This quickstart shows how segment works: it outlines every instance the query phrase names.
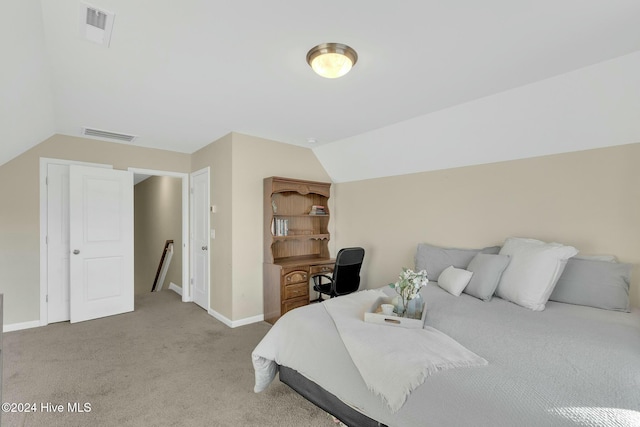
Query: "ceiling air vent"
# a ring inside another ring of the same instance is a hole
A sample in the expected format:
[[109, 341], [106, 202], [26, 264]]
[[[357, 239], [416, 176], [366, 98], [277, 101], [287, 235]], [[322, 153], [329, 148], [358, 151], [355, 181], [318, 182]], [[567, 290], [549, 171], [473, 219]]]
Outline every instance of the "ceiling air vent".
[[110, 42], [114, 19], [114, 13], [99, 9], [86, 3], [80, 3], [80, 11], [79, 15], [80, 21], [80, 36], [92, 42], [108, 47]]
[[132, 142], [138, 137], [132, 135], [117, 133], [101, 130], [90, 128], [82, 127], [82, 135], [92, 137], [99, 138], [108, 139], [126, 142]]

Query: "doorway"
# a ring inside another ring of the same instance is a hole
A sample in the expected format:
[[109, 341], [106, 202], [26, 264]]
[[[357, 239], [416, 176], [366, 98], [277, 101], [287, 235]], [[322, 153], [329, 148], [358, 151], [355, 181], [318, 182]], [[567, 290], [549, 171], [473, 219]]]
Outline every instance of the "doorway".
[[[58, 207], [50, 200], [48, 184], [52, 184], [59, 193], [50, 199], [65, 199], [68, 195], [68, 173], [63, 171], [73, 165], [88, 166], [95, 168], [114, 169], [109, 165], [56, 159], [40, 158], [40, 305], [40, 326], [51, 323], [70, 319], [70, 293], [67, 285], [54, 285], [56, 278], [52, 280], [52, 276], [59, 275], [63, 284], [69, 283], [69, 259], [71, 251], [69, 244], [69, 221], [58, 219], [60, 227], [54, 227], [48, 221], [55, 215], [69, 215], [67, 205], [58, 200]], [[189, 175], [185, 173], [181, 173], [129, 168], [129, 172], [153, 175], [173, 176], [181, 179], [182, 197], [180, 203], [182, 207], [182, 284], [189, 283]], [[51, 256], [50, 245], [56, 238], [52, 233], [55, 228], [58, 232], [59, 250], [58, 256]], [[184, 286], [185, 290], [182, 294], [182, 301], [192, 301], [189, 286]], [[49, 168], [54, 169], [56, 165], [61, 166], [53, 180], [49, 178]], [[59, 304], [58, 308], [50, 309], [55, 304]]]
[[[152, 175], [134, 174], [134, 239], [135, 295], [136, 299], [140, 296], [154, 291], [166, 291], [170, 289], [181, 296], [183, 284], [182, 276], [183, 269], [182, 262], [183, 241], [182, 230], [182, 209], [181, 202], [182, 198], [181, 179], [177, 177]], [[159, 265], [161, 260], [165, 261], [162, 270]]]
[[[189, 234], [189, 174], [185, 173], [136, 168], [128, 168], [128, 170], [133, 172], [136, 179], [141, 181], [145, 178], [178, 178], [180, 181], [180, 200], [177, 199], [177, 191], [171, 191], [174, 196], [162, 203], [166, 203], [179, 204], [181, 213], [181, 235], [179, 236], [181, 240], [180, 249], [181, 254], [180, 259], [182, 268], [181, 274], [180, 287], [175, 282], [171, 289], [181, 294], [183, 303], [193, 301], [190, 289], [189, 282], [190, 239]], [[152, 253], [147, 255], [156, 260], [156, 268], [161, 256], [162, 246]], [[163, 185], [170, 185], [171, 180], [163, 180]], [[153, 282], [148, 283], [148, 289], [150, 292]], [[136, 272], [136, 280], [139, 276]], [[171, 287], [167, 283], [166, 288]], [[136, 292], [141, 289], [137, 287]], [[146, 285], [146, 281], [141, 286]]]

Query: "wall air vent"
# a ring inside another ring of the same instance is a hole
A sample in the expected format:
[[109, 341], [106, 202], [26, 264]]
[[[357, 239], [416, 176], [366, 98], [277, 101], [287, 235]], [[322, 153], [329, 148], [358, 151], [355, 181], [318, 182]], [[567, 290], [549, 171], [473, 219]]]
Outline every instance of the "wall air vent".
[[104, 139], [108, 139], [120, 141], [125, 142], [133, 142], [137, 137], [137, 136], [112, 132], [90, 128], [82, 127], [82, 135], [85, 136]]
[[108, 47], [110, 42], [115, 14], [95, 7], [85, 3], [80, 3], [80, 11], [79, 15], [80, 21], [80, 36], [92, 42]]

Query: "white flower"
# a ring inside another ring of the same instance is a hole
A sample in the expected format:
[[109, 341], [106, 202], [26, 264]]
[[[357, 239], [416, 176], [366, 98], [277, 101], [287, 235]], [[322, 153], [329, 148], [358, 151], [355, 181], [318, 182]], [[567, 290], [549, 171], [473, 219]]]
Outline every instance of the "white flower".
[[399, 275], [399, 280], [395, 283], [388, 285], [396, 290], [397, 293], [406, 301], [418, 297], [421, 288], [424, 287], [428, 282], [426, 270], [421, 270], [417, 272], [407, 268], [403, 268], [401, 273]]

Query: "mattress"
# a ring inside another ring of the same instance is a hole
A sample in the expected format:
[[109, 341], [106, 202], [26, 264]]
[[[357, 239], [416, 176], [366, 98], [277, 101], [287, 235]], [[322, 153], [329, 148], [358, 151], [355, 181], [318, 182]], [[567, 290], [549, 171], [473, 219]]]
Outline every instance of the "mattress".
[[[291, 311], [281, 318], [254, 351], [254, 355], [275, 366], [282, 365], [291, 368], [361, 413], [388, 426], [476, 426], [551, 425], [640, 426], [640, 312], [625, 313], [552, 302], [541, 312], [534, 312], [498, 298], [485, 302], [464, 294], [456, 298], [431, 283], [422, 291], [428, 307], [425, 325], [437, 328], [489, 362], [487, 366], [451, 369], [429, 376], [422, 385], [412, 392], [403, 407], [393, 414], [382, 400], [368, 390], [350, 358], [323, 304], [314, 304]], [[394, 291], [386, 289], [390, 296]]]

